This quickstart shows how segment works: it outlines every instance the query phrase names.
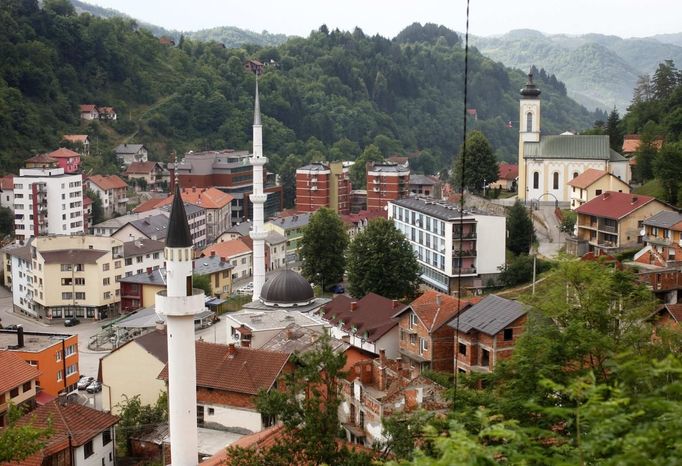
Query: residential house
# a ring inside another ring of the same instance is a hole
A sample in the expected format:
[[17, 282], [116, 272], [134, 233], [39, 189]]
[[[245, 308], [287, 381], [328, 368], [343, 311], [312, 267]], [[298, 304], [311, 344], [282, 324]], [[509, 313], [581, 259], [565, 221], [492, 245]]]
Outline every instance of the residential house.
[[570, 208], [574, 210], [585, 203], [607, 191], [614, 191], [628, 193], [630, 192], [630, 186], [612, 174], [604, 170], [598, 170], [590, 168], [567, 183], [571, 187], [570, 200]]
[[118, 309], [120, 298], [117, 280], [123, 273], [123, 244], [115, 238], [82, 235], [78, 236], [51, 236], [34, 238], [29, 242], [2, 250], [5, 254], [11, 257], [11, 277], [6, 277], [6, 284], [11, 286], [14, 311], [22, 313], [47, 322], [75, 317], [82, 318], [102, 319], [113, 315]]
[[377, 359], [360, 361], [354, 364], [346, 379], [340, 380], [342, 401], [339, 407], [339, 419], [348, 441], [369, 446], [376, 445], [387, 440], [384, 435], [383, 422], [388, 416], [424, 409], [434, 413], [446, 414], [450, 407], [445, 388], [422, 376], [412, 377], [409, 370], [399, 361], [387, 359], [384, 353]]
[[[109, 236], [128, 242], [137, 239], [146, 238], [160, 241], [165, 239], [168, 231], [168, 225], [170, 214], [170, 206], [165, 206], [162, 208], [131, 216], [125, 216], [127, 221]], [[206, 213], [203, 208], [190, 204], [186, 204], [185, 208], [190, 230], [195, 248], [203, 248], [206, 244]], [[98, 224], [93, 227], [93, 231], [104, 230], [108, 230], [108, 224], [104, 226]], [[122, 223], [120, 220], [112, 224], [118, 224]]]
[[454, 356], [454, 330], [447, 324], [457, 317], [458, 312], [468, 308], [474, 299], [465, 300], [430, 290], [405, 307], [393, 316], [399, 320], [399, 347], [400, 355], [413, 372], [418, 374], [427, 369], [443, 372], [452, 372]]
[[386, 162], [368, 162], [366, 170], [367, 210], [378, 210], [383, 209], [387, 206], [389, 202], [408, 197], [410, 193], [410, 168], [406, 165], [402, 165]]
[[518, 165], [505, 162], [500, 162], [498, 165], [498, 179], [490, 184], [489, 188], [506, 190], [507, 191], [513, 191], [516, 189], [516, 185], [518, 178]]
[[260, 75], [263, 73], [264, 65], [264, 64], [257, 60], [253, 59], [250, 59], [245, 62], [244, 67], [246, 71], [249, 71], [255, 73], [256, 75]]
[[351, 186], [349, 168], [342, 162], [314, 162], [296, 170], [296, 211], [301, 212], [314, 212], [323, 207], [329, 208], [340, 214], [350, 214], [350, 196]]
[[[266, 272], [280, 269], [286, 265], [287, 237], [274, 231], [268, 231], [265, 240], [265, 254]], [[215, 239], [215, 243], [219, 243], [236, 239], [241, 239], [249, 248], [253, 249], [252, 241], [250, 237], [251, 227], [251, 221], [246, 221], [232, 226]]]
[[[241, 429], [251, 432], [257, 432], [274, 424], [274, 419], [260, 413], [256, 407], [256, 395], [261, 391], [278, 390], [278, 380], [283, 373], [293, 370], [293, 366], [289, 361], [289, 354], [235, 346], [234, 344], [223, 345], [196, 341], [197, 378], [197, 422], [200, 427], [205, 424], [218, 425], [224, 428]], [[166, 366], [159, 375], [161, 380], [168, 381], [168, 367]]]
[[607, 191], [601, 195], [592, 199], [576, 209], [578, 216], [576, 224], [576, 249], [572, 251], [580, 256], [586, 252], [592, 252], [596, 255], [605, 254], [611, 254], [629, 248], [640, 246], [643, 241], [642, 229], [644, 220], [661, 211], [674, 211], [673, 207], [658, 200], [651, 196]]
[[448, 294], [460, 289], [482, 290], [489, 280], [495, 280], [505, 264], [506, 256], [506, 217], [471, 209], [460, 212], [459, 206], [449, 202], [418, 198], [408, 198], [389, 202], [388, 216], [411, 244], [420, 267], [422, 283]]
[[112, 218], [94, 225], [92, 225], [90, 229], [92, 234], [99, 236], [111, 236], [120, 229], [133, 221], [143, 219], [163, 213], [158, 208], [141, 213], [134, 213]]
[[36, 387], [37, 380], [40, 373], [36, 366], [28, 364], [25, 360], [15, 353], [7, 350], [0, 350], [0, 366], [3, 372], [3, 376], [0, 380], [0, 428], [7, 426], [9, 422], [9, 417], [8, 413], [10, 404], [17, 407], [25, 412], [35, 407]]
[[162, 241], [149, 239], [147, 238], [141, 238], [123, 243], [123, 251], [125, 263], [123, 276], [128, 277], [135, 274], [148, 273], [154, 270], [164, 267], [164, 260], [163, 251], [166, 244]]
[[351, 213], [357, 213], [367, 209], [367, 189], [357, 190], [352, 190], [350, 195], [351, 203]]
[[38, 452], [25, 459], [9, 463], [13, 466], [53, 465], [88, 466], [111, 466], [115, 465], [115, 432], [114, 427], [118, 420], [117, 416], [76, 403], [60, 399], [52, 401], [27, 414], [18, 421], [18, 425], [30, 425], [40, 428], [51, 427], [52, 431], [43, 448]]
[[286, 250], [286, 262], [291, 268], [296, 269], [300, 266], [299, 261], [300, 261], [299, 252], [304, 228], [309, 223], [311, 214], [309, 213], [302, 213], [289, 216], [281, 216], [273, 219], [264, 224], [264, 229], [268, 231], [273, 231], [287, 237]]
[[101, 199], [104, 216], [108, 218], [114, 215], [124, 215], [127, 211], [127, 204], [129, 200], [127, 192], [128, 186], [126, 182], [116, 175], [91, 175], [84, 180], [85, 188], [94, 192]]
[[308, 328], [321, 333], [325, 326], [322, 321], [308, 314], [296, 311], [274, 308], [269, 310], [242, 310], [237, 312], [225, 314], [225, 318], [227, 329], [227, 342], [236, 344], [243, 347], [261, 348], [278, 333], [293, 324], [303, 328]]
[[414, 195], [429, 197], [438, 198], [440, 193], [438, 188], [439, 182], [438, 178], [434, 176], [426, 175], [410, 174], [409, 181], [409, 189], [411, 194]]
[[72, 145], [72, 147], [76, 148], [81, 156], [82, 157], [86, 157], [90, 155], [90, 141], [88, 135], [80, 134], [68, 134], [63, 136], [62, 140]]
[[351, 241], [360, 233], [365, 230], [371, 220], [378, 218], [388, 218], [385, 210], [374, 210], [370, 211], [366, 210], [361, 210], [359, 212], [347, 215], [341, 215], [341, 219], [346, 228], [346, 231]]
[[656, 269], [672, 267], [677, 267], [682, 259], [682, 213], [671, 211], [661, 211], [643, 220], [643, 239], [644, 247], [634, 255], [634, 261], [638, 264], [645, 264], [648, 269], [654, 268]]
[[128, 166], [135, 162], [148, 162], [148, 149], [142, 144], [131, 144], [123, 143], [125, 144], [120, 144], [113, 150], [120, 164]]
[[8, 175], [6, 176], [0, 177], [0, 207], [7, 208], [13, 211], [14, 209], [14, 175]]
[[81, 155], [67, 148], [61, 147], [60, 148], [47, 154], [47, 156], [57, 160], [58, 167], [64, 169], [64, 173], [69, 174], [78, 173], [80, 169]]
[[167, 347], [167, 335], [165, 330], [155, 329], [116, 348], [99, 359], [98, 380], [103, 384], [102, 409], [113, 414], [120, 414], [120, 403], [135, 396], [139, 395], [142, 405], [152, 405], [158, 400], [160, 393], [166, 389], [164, 382], [156, 378], [168, 362]]
[[232, 279], [235, 280], [252, 276], [252, 250], [241, 238], [213, 244], [200, 251], [200, 256], [205, 257], [216, 256], [222, 258], [231, 263], [233, 267], [232, 272]]
[[92, 200], [87, 195], [83, 195], [83, 221], [84, 233], [88, 233], [93, 223]]
[[78, 107], [80, 107], [80, 119], [85, 120], [94, 120], [99, 119], [99, 113], [96, 105], [92, 104], [82, 104]]
[[164, 181], [168, 181], [168, 173], [159, 162], [151, 161], [135, 161], [127, 165], [124, 175], [135, 188], [139, 191], [156, 191], [161, 190], [161, 186]]
[[112, 107], [105, 106], [103, 107], [98, 107], [97, 110], [99, 113], [99, 118], [102, 120], [106, 120], [113, 121], [117, 120], [117, 114], [114, 108]]
[[[185, 203], [185, 211], [190, 230], [194, 248], [199, 249], [204, 248], [208, 244], [207, 237], [207, 210], [198, 205], [187, 203]], [[170, 217], [171, 204], [166, 204], [159, 209]]]
[[340, 339], [346, 339], [351, 345], [374, 354], [378, 356], [380, 350], [384, 350], [389, 359], [399, 357], [398, 333], [398, 321], [392, 318], [395, 314], [407, 307], [398, 301], [386, 298], [374, 293], [370, 293], [357, 301], [353, 298], [345, 295], [337, 295], [328, 303], [320, 308], [318, 313], [323, 321], [330, 326], [330, 332], [333, 337]]
[[[79, 361], [78, 338], [77, 334], [72, 335], [49, 332], [34, 332], [24, 331], [22, 326], [15, 330], [0, 329], [0, 350], [7, 350], [19, 357], [38, 371], [37, 380], [34, 387], [41, 391], [55, 396], [62, 392], [69, 392], [75, 389], [79, 378]], [[1, 366], [4, 372], [5, 365]]]
[[447, 325], [454, 330], [454, 343], [456, 348], [454, 363], [458, 371], [463, 373], [474, 372], [492, 372], [497, 362], [511, 357], [516, 341], [523, 333], [526, 321], [527, 310], [525, 306], [517, 301], [510, 300], [493, 295], [488, 295], [479, 302], [461, 312], [458, 318], [450, 321]]

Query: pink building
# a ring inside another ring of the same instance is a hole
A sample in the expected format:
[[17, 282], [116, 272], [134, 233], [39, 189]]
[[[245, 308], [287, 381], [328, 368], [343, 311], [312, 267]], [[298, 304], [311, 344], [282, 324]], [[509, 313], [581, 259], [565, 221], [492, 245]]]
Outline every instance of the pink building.
[[69, 149], [62, 147], [46, 155], [56, 160], [59, 167], [64, 169], [64, 173], [69, 174], [77, 173], [79, 171], [81, 158], [80, 154]]

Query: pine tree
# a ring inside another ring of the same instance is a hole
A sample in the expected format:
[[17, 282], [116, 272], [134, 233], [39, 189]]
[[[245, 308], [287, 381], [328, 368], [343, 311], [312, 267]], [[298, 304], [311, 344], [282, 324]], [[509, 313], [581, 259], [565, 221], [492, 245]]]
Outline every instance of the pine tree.
[[507, 247], [514, 255], [528, 254], [531, 246], [535, 239], [534, 227], [531, 219], [525, 206], [524, 206], [518, 198], [509, 211], [507, 217]]
[[621, 128], [621, 121], [620, 116], [618, 112], [614, 106], [608, 117], [606, 131], [609, 136], [609, 141], [611, 149], [619, 153], [622, 151], [623, 142], [624, 138], [624, 134]]
[[304, 277], [310, 281], [321, 285], [323, 289], [327, 286], [340, 282], [343, 278], [346, 264], [345, 253], [349, 241], [342, 221], [335, 212], [327, 208], [321, 208], [311, 216], [309, 223], [305, 228], [301, 244], [300, 254], [303, 262], [302, 273]]

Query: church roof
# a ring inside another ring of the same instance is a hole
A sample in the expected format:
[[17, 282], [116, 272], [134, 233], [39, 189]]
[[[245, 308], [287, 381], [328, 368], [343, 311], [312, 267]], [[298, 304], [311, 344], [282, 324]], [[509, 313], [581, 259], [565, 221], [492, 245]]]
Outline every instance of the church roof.
[[166, 246], [172, 248], [176, 247], [181, 248], [194, 246], [191, 235], [184, 204], [181, 197], [179, 183], [176, 183], [175, 195], [172, 206], [169, 222], [168, 232], [166, 238]]
[[602, 160], [613, 162], [627, 161], [627, 159], [610, 148], [608, 135], [554, 135], [550, 136], [543, 136], [539, 143], [533, 142], [524, 142], [524, 157], [528, 159], [569, 159]]

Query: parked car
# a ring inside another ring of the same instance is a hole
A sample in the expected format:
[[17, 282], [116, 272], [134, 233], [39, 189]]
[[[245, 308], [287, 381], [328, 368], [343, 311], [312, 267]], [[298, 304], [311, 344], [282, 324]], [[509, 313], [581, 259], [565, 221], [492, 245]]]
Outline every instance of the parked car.
[[4, 329], [9, 330], [18, 330], [18, 325], [14, 324], [7, 325], [9, 326], [4, 327]]
[[345, 293], [345, 288], [340, 284], [337, 284], [327, 287], [327, 291], [333, 292], [333, 293], [337, 294], [341, 294]]
[[86, 391], [91, 394], [101, 392], [102, 388], [102, 387], [101, 383], [95, 380], [87, 387]]
[[94, 377], [88, 376], [82, 376], [78, 382], [77, 383], [77, 389], [80, 390], [86, 390], [91, 383], [95, 381]]
[[80, 320], [76, 318], [69, 318], [64, 321], [64, 326], [69, 327], [77, 325], [80, 323]]

